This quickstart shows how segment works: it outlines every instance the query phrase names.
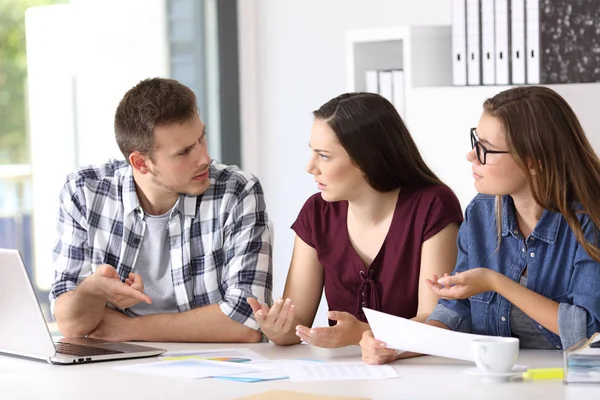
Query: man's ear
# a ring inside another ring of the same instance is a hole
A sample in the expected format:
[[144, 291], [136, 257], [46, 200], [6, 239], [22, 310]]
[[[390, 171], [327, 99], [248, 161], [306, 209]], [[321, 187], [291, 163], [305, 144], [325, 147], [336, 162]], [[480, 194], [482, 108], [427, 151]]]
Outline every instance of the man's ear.
[[137, 151], [135, 151], [129, 154], [129, 162], [132, 167], [136, 170], [143, 174], [150, 172], [148, 165], [148, 158]]

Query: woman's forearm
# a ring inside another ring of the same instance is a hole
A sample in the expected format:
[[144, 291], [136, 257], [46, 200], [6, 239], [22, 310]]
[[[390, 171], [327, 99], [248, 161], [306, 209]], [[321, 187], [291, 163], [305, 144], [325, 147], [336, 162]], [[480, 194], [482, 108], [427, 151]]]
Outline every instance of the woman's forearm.
[[559, 303], [528, 289], [513, 281], [509, 278], [501, 274], [497, 274], [494, 280], [493, 286], [495, 291], [517, 307], [535, 321], [554, 333], [559, 335], [558, 315]]

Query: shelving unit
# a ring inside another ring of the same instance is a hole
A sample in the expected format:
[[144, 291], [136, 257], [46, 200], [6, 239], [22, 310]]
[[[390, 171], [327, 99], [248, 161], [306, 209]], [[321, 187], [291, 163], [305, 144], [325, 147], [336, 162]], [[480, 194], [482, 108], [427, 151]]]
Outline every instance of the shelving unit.
[[[425, 160], [438, 176], [454, 190], [464, 208], [476, 194], [471, 176], [471, 164], [464, 159], [470, 148], [469, 129], [477, 125], [482, 112], [483, 101], [512, 86], [452, 86], [451, 26], [426, 26], [422, 27], [402, 27], [349, 31], [346, 36], [347, 56], [346, 71], [348, 92], [365, 90], [365, 71], [371, 69], [403, 69], [405, 78], [405, 112], [404, 119]], [[575, 111], [594, 149], [600, 154], [600, 115], [597, 111], [597, 101], [600, 97], [600, 85], [596, 83], [547, 85], [563, 96]]]
[[[449, 86], [452, 82], [451, 43], [451, 26], [416, 26], [412, 27], [394, 27], [348, 31], [346, 38], [347, 71], [346, 71], [348, 91], [366, 91], [365, 74], [367, 70], [404, 70], [404, 88], [406, 100], [410, 97], [410, 92], [413, 88], [422, 87]], [[406, 102], [406, 116], [410, 115], [410, 105]]]

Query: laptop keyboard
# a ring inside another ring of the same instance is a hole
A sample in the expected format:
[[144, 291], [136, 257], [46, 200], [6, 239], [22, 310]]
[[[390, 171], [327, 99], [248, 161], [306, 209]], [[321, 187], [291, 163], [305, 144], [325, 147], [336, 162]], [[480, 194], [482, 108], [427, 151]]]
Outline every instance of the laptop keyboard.
[[101, 348], [99, 347], [83, 345], [68, 343], [58, 342], [54, 343], [57, 353], [59, 353], [74, 356], [94, 356], [114, 354], [119, 354], [124, 352], [120, 351]]

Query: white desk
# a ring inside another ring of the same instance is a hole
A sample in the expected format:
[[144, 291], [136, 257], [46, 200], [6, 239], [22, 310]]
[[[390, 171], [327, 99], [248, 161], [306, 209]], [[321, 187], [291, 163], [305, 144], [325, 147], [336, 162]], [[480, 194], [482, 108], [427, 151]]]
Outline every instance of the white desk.
[[[0, 400], [23, 399], [53, 399], [60, 400], [83, 399], [113, 400], [122, 399], [192, 399], [196, 400], [229, 399], [273, 389], [285, 389], [332, 395], [360, 396], [375, 399], [544, 399], [600, 399], [600, 385], [565, 385], [559, 381], [515, 382], [496, 384], [480, 382], [478, 378], [464, 372], [474, 364], [434, 357], [423, 357], [399, 361], [392, 364], [401, 378], [384, 380], [293, 383], [288, 380], [252, 383], [243, 383], [212, 379], [189, 380], [131, 373], [114, 370], [113, 366], [155, 361], [156, 358], [140, 359], [66, 366], [54, 366], [49, 364], [4, 356], [0, 356]], [[237, 347], [246, 347], [270, 359], [295, 358], [308, 358], [335, 361], [360, 361], [360, 349], [355, 347], [333, 350], [321, 349], [306, 345], [279, 347], [272, 344], [186, 344], [156, 343], [152, 345], [170, 350], [180, 350]], [[522, 351], [519, 363], [533, 367], [562, 367], [562, 351]]]

